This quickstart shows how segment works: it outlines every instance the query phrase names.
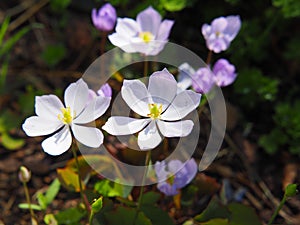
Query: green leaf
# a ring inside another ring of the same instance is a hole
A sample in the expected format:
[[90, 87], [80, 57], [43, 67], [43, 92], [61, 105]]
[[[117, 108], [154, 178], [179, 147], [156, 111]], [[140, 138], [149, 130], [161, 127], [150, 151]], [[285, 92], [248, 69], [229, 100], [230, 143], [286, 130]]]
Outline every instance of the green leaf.
[[23, 28], [11, 37], [4, 43], [3, 43], [1, 48], [0, 49], [0, 58], [5, 54], [7, 54], [20, 38], [21, 38], [29, 31], [30, 31], [31, 28], [29, 27], [25, 27]]
[[113, 182], [109, 180], [105, 179], [100, 181], [95, 184], [94, 189], [100, 194], [106, 197], [114, 197], [119, 196], [125, 198], [129, 195], [133, 187], [131, 186], [124, 185], [114, 182]]
[[258, 217], [253, 208], [249, 207], [239, 203], [230, 203], [228, 207], [231, 213], [229, 225], [261, 225], [261, 223]]
[[179, 11], [185, 8], [187, 4], [187, 0], [160, 0], [160, 4], [168, 11], [172, 11], [171, 12], [175, 11]]
[[2, 23], [1, 25], [0, 32], [0, 46], [2, 45], [4, 37], [9, 25], [10, 19], [9, 17], [6, 17]]
[[53, 11], [58, 12], [62, 12], [64, 10], [70, 5], [71, 1], [72, 0], [50, 0], [50, 6]]
[[173, 221], [172, 220], [169, 216], [167, 212], [157, 207], [149, 205], [142, 205], [141, 209], [144, 213], [151, 221], [153, 225], [162, 225], [160, 224], [169, 225], [174, 225]]
[[44, 193], [38, 192], [37, 195], [37, 199], [39, 204], [44, 211], [47, 207], [48, 205], [48, 203], [46, 197], [42, 194]]
[[42, 58], [49, 67], [51, 67], [55, 66], [61, 61], [65, 58], [66, 54], [66, 48], [62, 44], [59, 44], [55, 45], [51, 45], [47, 46], [45, 50], [42, 53]]
[[[67, 167], [62, 169], [57, 169], [57, 172], [58, 178], [61, 184], [66, 188], [71, 191], [73, 191], [80, 192], [80, 188], [78, 178], [78, 174], [71, 169]], [[85, 185], [84, 182], [81, 181], [82, 188], [85, 189]]]
[[144, 194], [142, 200], [142, 205], [152, 205], [156, 203], [160, 198], [160, 194], [156, 192], [148, 192]]
[[70, 208], [66, 210], [60, 212], [54, 215], [56, 220], [57, 220], [58, 224], [71, 225], [80, 225], [80, 220], [86, 215], [86, 211], [83, 210], [77, 207], [75, 208]]
[[58, 179], [56, 177], [56, 180], [55, 178], [49, 187], [45, 194], [46, 202], [47, 200], [47, 205], [49, 205], [54, 200], [60, 189], [60, 183]]
[[47, 214], [44, 216], [44, 220], [45, 224], [50, 225], [58, 225], [58, 224], [57, 220], [56, 220], [54, 215], [52, 214]]
[[3, 134], [2, 132], [1, 138], [1, 140], [0, 138], [2, 144], [6, 149], [13, 150], [21, 148], [25, 143], [26, 142], [22, 139], [18, 139], [11, 137], [8, 133], [4, 132]]
[[223, 219], [229, 218], [230, 214], [229, 210], [223, 205], [221, 203], [218, 198], [212, 198], [212, 199], [207, 207], [201, 214], [197, 215], [194, 219], [198, 222], [206, 222], [212, 219], [219, 218], [225, 218]]
[[[147, 218], [143, 212], [138, 212], [137, 218], [136, 215], [137, 212], [136, 209], [131, 208], [127, 208], [119, 206], [115, 211], [105, 213], [105, 217], [108, 223], [106, 224], [109, 225], [120, 225], [118, 224], [127, 225], [131, 225], [135, 224], [144, 225], [152, 225], [151, 221]], [[136, 217], [136, 221], [135, 222], [135, 217]]]
[[280, 7], [282, 12], [284, 16], [284, 17], [289, 18], [296, 17], [300, 16], [300, 1], [298, 0], [273, 0], [272, 2], [274, 6], [279, 7]]
[[[216, 218], [217, 219], [213, 219], [203, 223], [200, 223], [200, 225], [230, 225], [228, 221], [228, 219], [224, 219]], [[245, 225], [242, 223], [240, 224], [238, 225]]]
[[[27, 203], [20, 203], [18, 206], [19, 208], [24, 209], [29, 209], [29, 204]], [[32, 204], [31, 203], [31, 208], [34, 210], [41, 211], [42, 209], [40, 205]]]

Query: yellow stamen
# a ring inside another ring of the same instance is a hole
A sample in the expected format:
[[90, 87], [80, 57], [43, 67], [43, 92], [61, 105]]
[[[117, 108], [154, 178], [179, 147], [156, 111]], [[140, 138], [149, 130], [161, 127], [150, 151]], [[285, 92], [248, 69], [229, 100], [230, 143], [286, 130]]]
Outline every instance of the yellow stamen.
[[146, 43], [148, 43], [154, 39], [154, 37], [152, 33], [147, 31], [145, 32], [141, 32], [139, 33], [139, 37]]
[[160, 119], [160, 118], [162, 111], [162, 104], [159, 105], [159, 106], [155, 103], [151, 104], [148, 104], [148, 106], [150, 113], [148, 115], [150, 118], [155, 119]]
[[70, 124], [72, 122], [73, 118], [72, 116], [70, 107], [66, 107], [68, 108], [61, 108], [61, 112], [63, 113], [58, 115], [58, 119], [64, 123], [65, 124]]
[[173, 175], [169, 177], [166, 181], [168, 184], [173, 185], [175, 180], [175, 176]]

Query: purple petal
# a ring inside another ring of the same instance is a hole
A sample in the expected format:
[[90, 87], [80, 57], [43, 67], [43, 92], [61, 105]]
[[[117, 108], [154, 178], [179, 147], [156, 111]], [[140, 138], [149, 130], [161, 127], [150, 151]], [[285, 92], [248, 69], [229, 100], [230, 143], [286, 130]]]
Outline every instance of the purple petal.
[[173, 196], [178, 194], [178, 190], [177, 190], [175, 185], [170, 185], [169, 183], [165, 182], [160, 182], [162, 183], [158, 183], [157, 188], [163, 193], [167, 196]]
[[112, 90], [109, 84], [107, 83], [105, 83], [105, 84], [101, 86], [101, 87], [97, 92], [98, 95], [100, 96], [107, 97], [111, 97], [112, 95]]
[[168, 39], [171, 29], [174, 23], [175, 22], [171, 20], [167, 20], [167, 19], [165, 20], [160, 24], [157, 36], [157, 38], [155, 39], [159, 40], [164, 41]]
[[93, 9], [91, 15], [93, 23], [97, 29], [104, 31], [110, 31], [113, 29], [116, 22], [117, 17], [115, 8], [110, 4], [108, 3], [101, 7], [97, 13], [96, 9]]
[[226, 28], [228, 24], [227, 20], [225, 19], [227, 18], [221, 17], [214, 19], [212, 22], [211, 26], [213, 31], [216, 32], [223, 32]]
[[215, 64], [213, 68], [213, 71], [216, 84], [221, 87], [231, 85], [229, 84], [233, 83], [236, 78], [237, 74], [235, 73], [235, 69], [234, 65], [230, 64], [226, 59], [219, 59]]
[[140, 25], [141, 31], [146, 32], [151, 32], [155, 37], [157, 34], [160, 26], [161, 20], [161, 15], [155, 10], [150, 6], [151, 7], [149, 7], [141, 12], [137, 15], [137, 23]]
[[241, 20], [239, 16], [226, 16], [227, 24], [228, 24], [225, 30], [224, 29], [224, 33], [228, 35], [229, 39], [229, 41], [231, 41], [235, 38], [241, 27]]
[[194, 90], [199, 93], [204, 94], [208, 93], [212, 87], [214, 83], [213, 74], [209, 68], [204, 67], [197, 70], [193, 77], [193, 81], [192, 85]]

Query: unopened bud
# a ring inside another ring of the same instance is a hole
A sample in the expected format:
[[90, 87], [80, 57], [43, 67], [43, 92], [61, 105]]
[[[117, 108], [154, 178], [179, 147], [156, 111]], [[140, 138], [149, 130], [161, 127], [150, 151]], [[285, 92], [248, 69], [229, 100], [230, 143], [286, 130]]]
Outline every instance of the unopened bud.
[[23, 182], [27, 183], [30, 179], [31, 177], [31, 173], [26, 167], [22, 166], [21, 165], [20, 170], [18, 176], [19, 176], [19, 180], [22, 182]]
[[292, 197], [296, 195], [297, 193], [297, 184], [288, 184], [286, 188], [285, 189], [285, 196], [290, 197]]

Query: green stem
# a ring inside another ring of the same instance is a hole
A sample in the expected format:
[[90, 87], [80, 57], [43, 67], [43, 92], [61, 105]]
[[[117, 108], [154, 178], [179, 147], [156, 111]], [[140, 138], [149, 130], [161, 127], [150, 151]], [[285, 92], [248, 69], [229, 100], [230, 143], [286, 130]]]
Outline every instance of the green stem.
[[23, 183], [25, 194], [26, 200], [28, 204], [31, 217], [31, 220], [34, 221], [35, 221], [35, 215], [31, 206], [31, 203], [28, 189], [27, 184], [28, 183], [24, 182]]
[[150, 163], [151, 155], [151, 150], [148, 150], [146, 154], [145, 165], [146, 166], [143, 177], [139, 197], [137, 205], [137, 210], [135, 216], [134, 223], [135, 225], [136, 220], [142, 204], [142, 201], [144, 189], [144, 185], [147, 177], [149, 164]]
[[287, 199], [287, 197], [288, 196], [284, 195], [280, 203], [276, 209], [267, 225], [271, 225], [275, 219], [281, 209], [285, 203]]
[[89, 225], [92, 225], [93, 217], [94, 219], [94, 214], [93, 210], [92, 210], [89, 217]]
[[147, 72], [148, 74], [148, 63], [147, 56], [145, 56], [144, 59], [144, 77], [147, 77], [148, 76]]

